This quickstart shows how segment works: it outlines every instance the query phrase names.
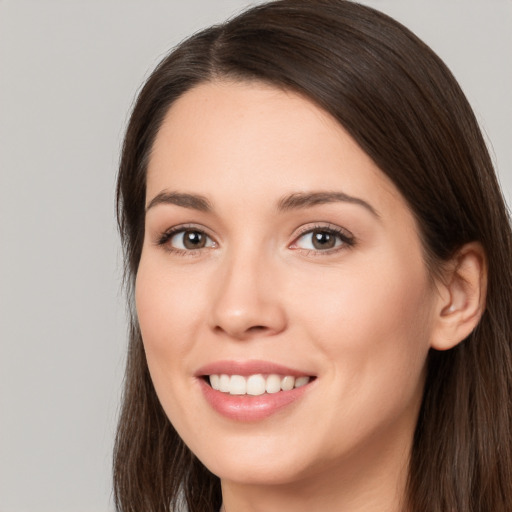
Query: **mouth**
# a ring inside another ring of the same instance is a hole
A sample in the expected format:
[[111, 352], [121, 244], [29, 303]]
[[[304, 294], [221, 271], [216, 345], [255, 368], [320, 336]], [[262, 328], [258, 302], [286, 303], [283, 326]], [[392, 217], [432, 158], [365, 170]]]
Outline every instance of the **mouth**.
[[195, 375], [200, 384], [200, 388], [207, 403], [219, 414], [231, 420], [246, 422], [251, 422], [263, 420], [300, 402], [303, 396], [312, 392], [317, 376], [303, 370], [295, 369], [265, 361], [220, 361], [203, 366]]
[[234, 374], [213, 374], [203, 376], [204, 380], [210, 385], [212, 389], [231, 395], [243, 395], [258, 396], [266, 394], [273, 394], [285, 391], [289, 391], [307, 385], [314, 377], [305, 375], [299, 376], [274, 374], [254, 374], [246, 376]]

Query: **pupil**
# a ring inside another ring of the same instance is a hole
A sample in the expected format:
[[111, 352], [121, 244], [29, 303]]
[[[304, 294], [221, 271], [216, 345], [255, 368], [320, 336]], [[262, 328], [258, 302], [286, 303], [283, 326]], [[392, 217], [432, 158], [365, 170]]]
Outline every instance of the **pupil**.
[[188, 249], [194, 249], [201, 248], [205, 246], [205, 238], [204, 234], [196, 231], [186, 231], [184, 238], [184, 246]]
[[335, 237], [331, 233], [324, 231], [314, 231], [313, 234], [313, 246], [317, 249], [329, 249], [335, 247]]

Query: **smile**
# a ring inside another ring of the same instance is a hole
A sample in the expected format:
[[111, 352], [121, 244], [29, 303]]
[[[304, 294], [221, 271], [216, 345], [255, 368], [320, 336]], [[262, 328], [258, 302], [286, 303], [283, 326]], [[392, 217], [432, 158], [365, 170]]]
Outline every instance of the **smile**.
[[220, 361], [205, 366], [198, 370], [195, 375], [199, 384], [206, 402], [218, 413], [227, 418], [235, 421], [250, 422], [262, 420], [286, 408], [299, 400], [309, 390], [315, 387], [317, 376], [307, 372], [264, 361]]
[[271, 394], [277, 393], [281, 391], [289, 391], [295, 388], [301, 387], [309, 383], [311, 377], [307, 376], [296, 377], [289, 375], [284, 376], [276, 374], [265, 375], [259, 374], [255, 374], [248, 376], [220, 374], [214, 374], [209, 376], [209, 382], [212, 388], [215, 390], [232, 395], [247, 395], [258, 396], [266, 393]]

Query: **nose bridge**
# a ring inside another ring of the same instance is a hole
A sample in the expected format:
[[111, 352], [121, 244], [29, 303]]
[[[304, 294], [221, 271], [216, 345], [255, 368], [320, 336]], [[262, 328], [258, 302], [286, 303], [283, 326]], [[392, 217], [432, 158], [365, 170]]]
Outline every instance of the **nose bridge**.
[[225, 256], [215, 278], [216, 293], [212, 306], [212, 325], [215, 330], [223, 332], [234, 338], [244, 338], [258, 334], [271, 334], [279, 332], [283, 329], [286, 323], [286, 319], [283, 305], [280, 300], [276, 282], [277, 266], [271, 254], [259, 248], [257, 244], [249, 242], [232, 247]]

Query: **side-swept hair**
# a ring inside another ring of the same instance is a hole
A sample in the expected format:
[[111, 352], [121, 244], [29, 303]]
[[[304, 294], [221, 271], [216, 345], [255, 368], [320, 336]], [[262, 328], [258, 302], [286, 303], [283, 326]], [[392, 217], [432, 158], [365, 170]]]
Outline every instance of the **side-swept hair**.
[[[469, 104], [449, 70], [433, 52], [404, 26], [376, 10], [344, 0], [283, 0], [257, 6], [223, 24], [207, 29], [184, 41], [160, 63], [141, 90], [131, 116], [122, 152], [117, 191], [118, 220], [125, 254], [128, 295], [133, 313], [133, 284], [138, 268], [144, 235], [146, 172], [150, 150], [165, 115], [173, 101], [198, 84], [218, 79], [257, 80], [304, 95], [333, 116], [394, 183], [416, 217], [429, 271], [434, 272], [464, 244], [475, 240], [483, 246], [488, 260], [488, 284], [486, 309], [475, 331], [452, 350], [429, 353], [427, 378], [410, 461], [406, 506], [412, 512], [504, 512], [512, 510], [512, 271], [512, 239], [508, 215], [486, 146]], [[132, 313], [124, 395], [116, 442], [114, 465], [115, 500], [119, 512], [166, 512], [177, 509], [183, 499], [191, 512], [217, 512], [221, 503], [220, 484], [183, 443], [162, 410], [150, 379], [136, 315]]]

